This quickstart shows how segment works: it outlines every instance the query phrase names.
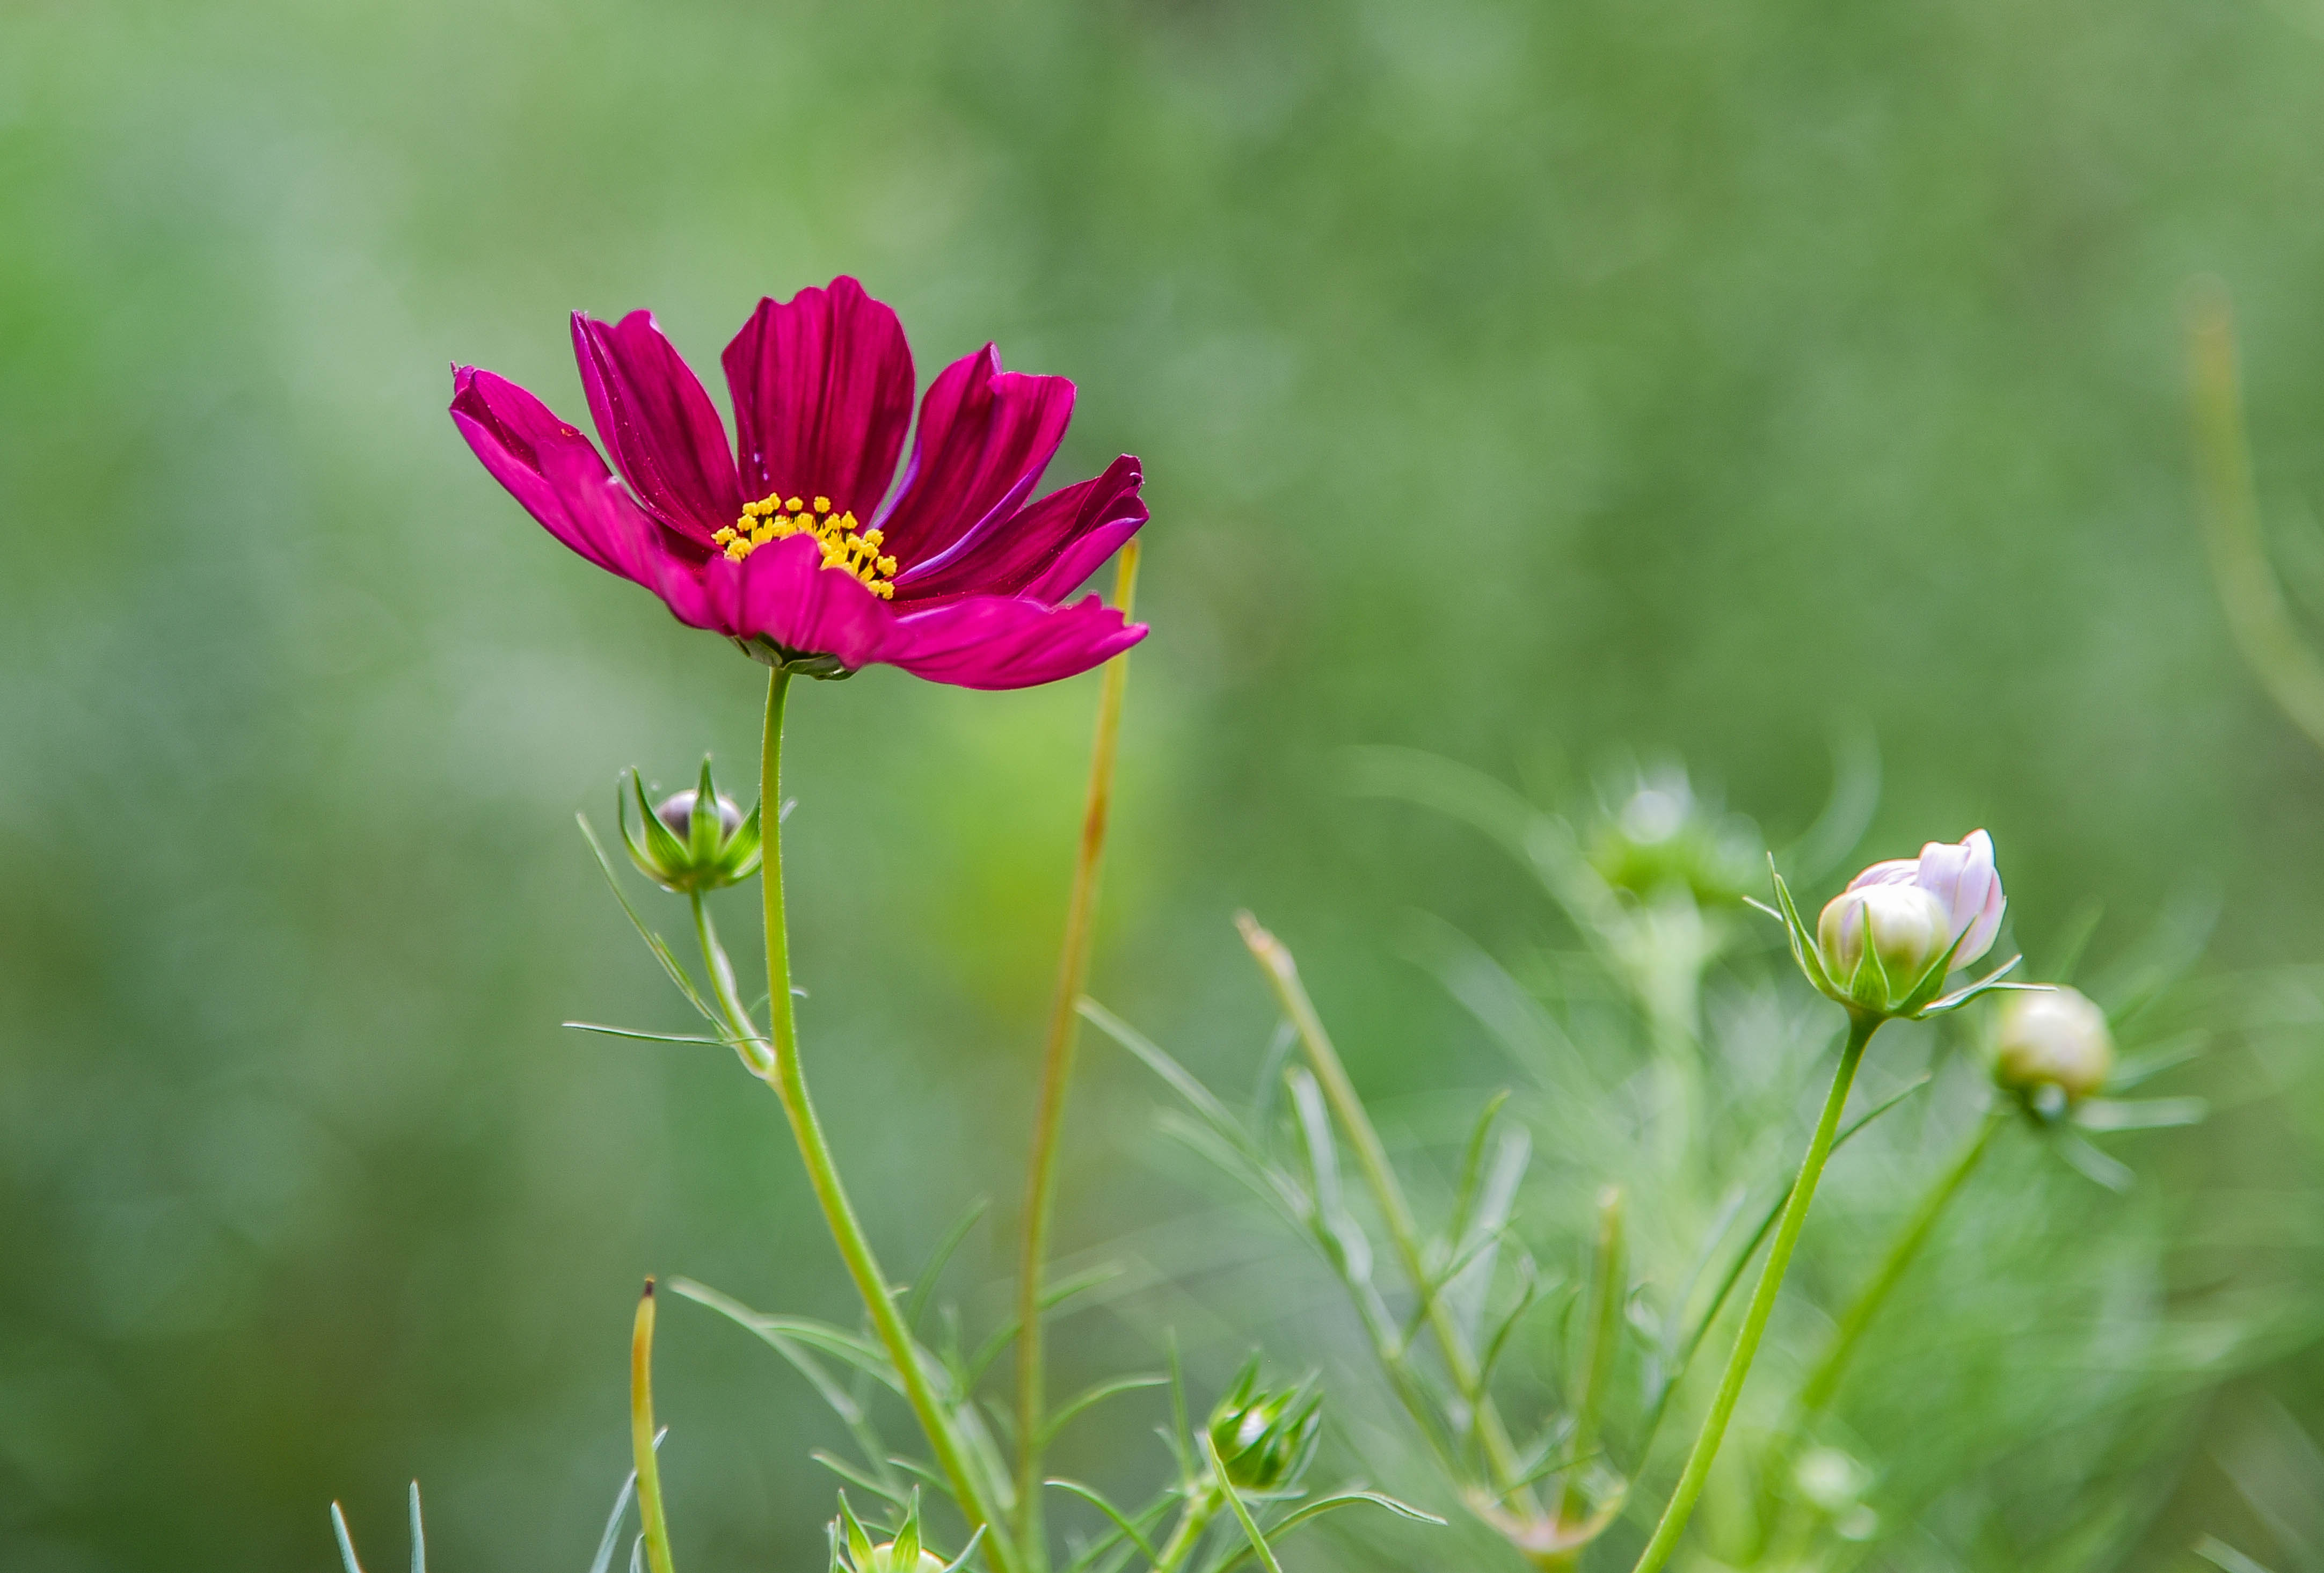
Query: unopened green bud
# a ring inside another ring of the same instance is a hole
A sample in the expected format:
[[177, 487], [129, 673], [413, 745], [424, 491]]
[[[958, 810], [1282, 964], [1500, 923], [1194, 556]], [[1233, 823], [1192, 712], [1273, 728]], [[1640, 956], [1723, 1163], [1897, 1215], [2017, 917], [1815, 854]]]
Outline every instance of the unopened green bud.
[[[667, 889], [682, 894], [697, 894], [736, 883], [758, 869], [762, 852], [760, 811], [755, 807], [746, 815], [733, 801], [716, 793], [709, 760], [706, 758], [697, 786], [669, 795], [658, 807], [650, 804], [642, 780], [633, 770], [617, 794], [617, 814], [625, 847], [639, 870]], [[633, 834], [629, 815], [633, 802], [641, 823]]]
[[1736, 902], [1748, 886], [1759, 855], [1756, 835], [1747, 823], [1720, 814], [1697, 798], [1683, 770], [1672, 769], [1640, 777], [1620, 805], [1600, 819], [1589, 837], [1589, 860], [1608, 885], [1648, 898], [1670, 889], [1685, 889], [1699, 905]]
[[2024, 1097], [2039, 1098], [2044, 1087], [2055, 1087], [2070, 1105], [2094, 1094], [2103, 1087], [2113, 1069], [2114, 1046], [2103, 1010], [2077, 989], [2061, 988], [2014, 995], [2001, 1010], [1993, 1072], [1997, 1083]]
[[1321, 1396], [1312, 1383], [1265, 1392], [1257, 1387], [1258, 1363], [1255, 1357], [1240, 1373], [1234, 1387], [1213, 1412], [1208, 1423], [1209, 1437], [1231, 1484], [1240, 1490], [1262, 1492], [1277, 1490], [1294, 1481], [1309, 1458], [1321, 1427]]
[[874, 1543], [842, 1493], [839, 1516], [829, 1525], [831, 1547], [830, 1573], [945, 1573], [948, 1564], [924, 1546], [920, 1533], [918, 1492], [913, 1493], [904, 1519], [892, 1540]]
[[[1833, 981], [1867, 1010], [1884, 1012], [1904, 1002], [1946, 952], [1952, 941], [1950, 915], [1939, 898], [1914, 885], [1871, 884], [1848, 889], [1827, 905], [1820, 917], [1816, 932], [1822, 964]], [[1873, 981], [1865, 961], [1868, 934], [1872, 958], [1886, 980], [1886, 989], [1863, 992]]]

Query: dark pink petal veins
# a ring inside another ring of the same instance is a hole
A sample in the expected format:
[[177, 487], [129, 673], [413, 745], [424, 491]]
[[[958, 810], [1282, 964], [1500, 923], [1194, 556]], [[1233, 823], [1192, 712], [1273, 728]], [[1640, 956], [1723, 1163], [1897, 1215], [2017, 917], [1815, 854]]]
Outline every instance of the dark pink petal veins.
[[1138, 642], [1148, 632], [1144, 624], [1127, 624], [1120, 612], [1092, 595], [1068, 607], [1054, 608], [1020, 599], [981, 595], [945, 603], [899, 618], [891, 644], [879, 658], [926, 679], [980, 689], [1010, 689], [1040, 685], [1085, 672]]
[[754, 501], [781, 490], [786, 496], [827, 496], [838, 510], [869, 522], [890, 487], [909, 419], [914, 383], [912, 360], [900, 324], [891, 308], [868, 296], [855, 280], [842, 276], [825, 289], [803, 289], [788, 303], [764, 298], [721, 357], [734, 403], [743, 500]]
[[658, 590], [671, 566], [684, 570], [686, 555], [677, 539], [642, 512], [622, 491], [589, 440], [521, 387], [486, 371], [456, 367], [451, 416], [484, 466], [544, 528], [571, 549], [602, 568]]
[[890, 551], [908, 566], [925, 564], [949, 555], [984, 526], [1008, 517], [1030, 495], [1062, 438], [1071, 416], [1075, 389], [1068, 379], [1005, 373], [991, 345], [952, 364], [932, 383], [923, 400], [911, 459], [903, 482], [881, 522]]
[[1123, 455], [1099, 477], [1055, 492], [976, 535], [940, 558], [905, 566], [897, 578], [900, 601], [916, 604], [964, 593], [1022, 596], [1052, 603], [1078, 586], [1148, 520], [1148, 510], [1139, 493], [1143, 474], [1136, 457]]
[[714, 531], [735, 521], [743, 501], [719, 415], [698, 380], [645, 310], [609, 324], [576, 312], [571, 321], [576, 354], [595, 422], [609, 453], [641, 500], [673, 527], [706, 543]]

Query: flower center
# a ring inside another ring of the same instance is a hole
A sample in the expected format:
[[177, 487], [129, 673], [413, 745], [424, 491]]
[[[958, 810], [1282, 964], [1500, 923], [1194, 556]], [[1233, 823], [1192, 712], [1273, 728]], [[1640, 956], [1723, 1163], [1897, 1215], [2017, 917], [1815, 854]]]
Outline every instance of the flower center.
[[779, 492], [743, 505], [742, 515], [734, 525], [716, 531], [712, 538], [730, 560], [740, 562], [756, 547], [775, 539], [803, 533], [816, 538], [823, 554], [822, 567], [841, 569], [860, 581], [882, 599], [892, 599], [898, 559], [879, 553], [884, 534], [878, 529], [861, 529], [853, 512], [835, 512], [827, 496], [785, 498]]

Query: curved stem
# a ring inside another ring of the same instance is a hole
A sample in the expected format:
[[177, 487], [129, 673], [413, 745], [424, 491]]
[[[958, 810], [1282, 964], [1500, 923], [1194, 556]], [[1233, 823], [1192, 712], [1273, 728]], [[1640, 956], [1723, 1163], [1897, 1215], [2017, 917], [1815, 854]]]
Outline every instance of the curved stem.
[[765, 928], [772, 1056], [770, 1081], [778, 1094], [827, 1225], [880, 1339], [899, 1374], [908, 1398], [972, 1532], [984, 1529], [986, 1554], [996, 1573], [1015, 1573], [1015, 1553], [993, 1520], [951, 1420], [933, 1391], [912, 1339], [842, 1183], [831, 1149], [808, 1097], [798, 1051], [788, 955], [781, 858], [780, 765], [782, 723], [789, 674], [779, 669], [770, 675], [762, 745], [761, 793]]
[[[1090, 940], [1110, 808], [1127, 673], [1127, 652], [1110, 660], [1103, 672], [1084, 820], [1044, 1056], [1023, 1210], [1018, 1301], [1017, 1426], [1019, 1440], [1019, 1543], [1034, 1567], [1042, 1563], [1040, 1447], [1044, 1403], [1042, 1287], [1058, 1145], [1078, 1027], [1076, 1004], [1087, 974]], [[1132, 610], [1139, 544], [1133, 539], [1121, 548], [1113, 603], [1127, 618]]]
[[1702, 1489], [1760, 1343], [1837, 1131], [1840, 1118], [1867, 1044], [1885, 1018], [1851, 1013], [1850, 1028], [1840, 1061], [1726, 1370], [1670, 1500], [1650, 1540], [1634, 1565], [1632, 1573], [1653, 1573], [1669, 1560]]
[[2324, 660], [2301, 635], [2287, 607], [2267, 554], [2241, 407], [2234, 319], [2225, 287], [2215, 281], [2200, 281], [2190, 299], [2189, 333], [2191, 400], [2206, 543], [2217, 588], [2236, 644], [2250, 667], [2284, 713], [2320, 748], [2324, 748]]
[[1997, 1108], [1982, 1118], [1976, 1133], [1914, 1209], [1874, 1273], [1842, 1315], [1828, 1348], [1798, 1391], [1791, 1421], [1766, 1456], [1763, 1495], [1763, 1521], [1772, 1520], [1784, 1470], [1816, 1416], [1829, 1405], [1865, 1332], [1927, 1241], [1942, 1214], [1980, 1163], [2006, 1118], [2006, 1109]]

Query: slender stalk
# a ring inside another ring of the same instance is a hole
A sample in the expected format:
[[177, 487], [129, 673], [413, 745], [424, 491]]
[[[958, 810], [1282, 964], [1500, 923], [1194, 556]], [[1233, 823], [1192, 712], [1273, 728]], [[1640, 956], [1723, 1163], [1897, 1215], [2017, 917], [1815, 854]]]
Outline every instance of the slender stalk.
[[2265, 549], [2241, 405], [2234, 317], [2225, 286], [2208, 279], [2190, 290], [2188, 325], [2191, 400], [2205, 538], [2217, 587], [2235, 639], [2250, 667], [2283, 713], [2319, 747], [2324, 747], [2324, 661], [2299, 632], [2287, 609]]
[[692, 913], [707, 973], [712, 982], [714, 997], [726, 1016], [729, 1033], [746, 1068], [763, 1080], [770, 1077], [774, 1067], [771, 1055], [741, 998], [730, 961], [718, 940], [701, 892], [690, 893]]
[[[1107, 663], [1102, 677], [1084, 817], [1044, 1056], [1023, 1210], [1018, 1304], [1017, 1410], [1019, 1445], [1019, 1542], [1031, 1566], [1042, 1566], [1040, 1447], [1044, 1416], [1044, 1320], [1040, 1303], [1060, 1134], [1080, 1022], [1076, 1007], [1087, 973], [1091, 936], [1111, 796], [1129, 657], [1125, 651]], [[1134, 538], [1120, 550], [1113, 603], [1127, 619], [1132, 610], [1139, 546]]]
[[1170, 1538], [1160, 1550], [1153, 1566], [1153, 1573], [1173, 1573], [1186, 1559], [1215, 1516], [1220, 1504], [1215, 1491], [1207, 1491], [1187, 1504]]
[[1866, 1329], [1932, 1234], [1938, 1219], [1982, 1160], [2007, 1115], [1998, 1108], [1987, 1115], [1955, 1162], [1923, 1199], [1874, 1275], [1843, 1315], [1830, 1348], [1801, 1389], [1797, 1401], [1803, 1421], [1828, 1405]]
[[1997, 1108], [1984, 1118], [1969, 1141], [1919, 1202], [1890, 1246], [1879, 1265], [1842, 1315], [1828, 1348], [1797, 1393], [1790, 1422], [1766, 1455], [1763, 1495], [1763, 1520], [1771, 1520], [1785, 1470], [1816, 1416], [1828, 1407], [1867, 1329], [1926, 1244], [1942, 1214], [1981, 1162], [2007, 1117], [2005, 1109]]
[[798, 1050], [788, 956], [781, 855], [780, 772], [781, 738], [788, 673], [778, 669], [770, 676], [762, 742], [761, 786], [765, 932], [773, 1063], [769, 1081], [779, 1095], [818, 1203], [878, 1336], [898, 1372], [908, 1398], [972, 1532], [984, 1529], [987, 1557], [996, 1573], [1017, 1573], [1014, 1550], [992, 1517], [947, 1412], [936, 1397], [862, 1228], [844, 1190], [830, 1147], [808, 1096]]
[[[1627, 1288], [1622, 1191], [1610, 1185], [1599, 1197], [1600, 1229], [1594, 1257], [1591, 1318], [1570, 1451], [1576, 1458], [1586, 1458], [1596, 1451], [1599, 1420], [1621, 1337], [1621, 1320]], [[1564, 1480], [1555, 1515], [1562, 1527], [1579, 1523], [1589, 1513], [1577, 1466]]]
[[[1245, 943], [1268, 976], [1284, 1012], [1297, 1032], [1311, 1066], [1357, 1157], [1406, 1273], [1426, 1304], [1426, 1318], [1458, 1392], [1473, 1395], [1477, 1423], [1498, 1491], [1521, 1473], [1516, 1449], [1489, 1395], [1478, 1390], [1477, 1359], [1443, 1297], [1432, 1291], [1418, 1227], [1379, 1136], [1299, 979], [1296, 963], [1286, 948], [1246, 912], [1236, 918]], [[1537, 1511], [1537, 1503], [1527, 1502], [1527, 1511]]]
[[1674, 1494], [1631, 1573], [1655, 1573], [1670, 1558], [1703, 1487], [1757, 1350], [1836, 1135], [1840, 1118], [1867, 1045], [1885, 1018], [1851, 1012], [1849, 1033], [1838, 1068], [1720, 1386], [1688, 1456]]
[[636, 1490], [649, 1563], [653, 1573], [673, 1573], [655, 1449], [650, 1366], [656, 1308], [654, 1279], [648, 1277], [636, 1311], [632, 1348], [632, 1429], [636, 1473]]

